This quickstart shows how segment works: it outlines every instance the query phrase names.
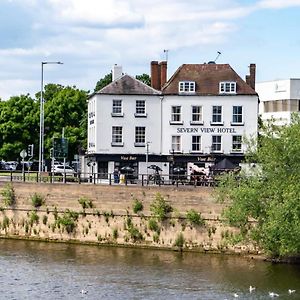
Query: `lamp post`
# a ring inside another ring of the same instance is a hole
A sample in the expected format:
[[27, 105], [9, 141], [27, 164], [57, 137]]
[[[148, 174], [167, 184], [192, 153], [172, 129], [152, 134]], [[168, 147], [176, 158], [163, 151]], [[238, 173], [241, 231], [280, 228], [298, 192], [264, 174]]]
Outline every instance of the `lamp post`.
[[40, 123], [39, 142], [39, 176], [44, 169], [44, 144], [44, 108], [43, 89], [44, 85], [43, 72], [44, 65], [49, 64], [62, 64], [64, 63], [58, 61], [56, 62], [41, 62], [41, 84], [40, 103]]
[[147, 186], [148, 184], [148, 163], [149, 149], [149, 144], [152, 142], [147, 141], [146, 144], [146, 174]]

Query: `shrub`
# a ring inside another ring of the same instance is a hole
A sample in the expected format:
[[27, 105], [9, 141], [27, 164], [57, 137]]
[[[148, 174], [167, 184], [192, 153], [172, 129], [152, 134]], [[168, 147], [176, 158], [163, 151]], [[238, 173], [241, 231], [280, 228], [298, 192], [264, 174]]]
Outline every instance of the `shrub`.
[[6, 216], [4, 216], [2, 224], [2, 228], [5, 229], [9, 227], [10, 221], [8, 217]]
[[139, 240], [142, 240], [143, 238], [142, 234], [139, 231], [136, 227], [132, 226], [128, 228], [128, 231], [132, 240], [135, 242]]
[[36, 211], [32, 211], [30, 215], [30, 222], [29, 220], [31, 227], [34, 223], [38, 224], [39, 222], [39, 217]]
[[159, 235], [156, 231], [153, 235], [153, 241], [156, 243], [160, 242], [159, 241]]
[[135, 199], [133, 205], [133, 212], [136, 213], [137, 213], [143, 210], [143, 203], [137, 199]]
[[15, 199], [16, 201], [15, 194], [15, 193], [13, 185], [11, 183], [7, 183], [4, 187], [2, 191], [1, 190], [1, 195], [3, 199], [5, 206], [11, 206], [15, 204]]
[[116, 239], [118, 238], [118, 230], [119, 229], [115, 228], [114, 227], [113, 231], [112, 235], [113, 233], [113, 238]]
[[31, 197], [31, 201], [33, 206], [36, 208], [37, 208], [43, 205], [45, 201], [44, 202], [44, 197], [41, 195], [37, 193], [34, 193]]
[[154, 231], [158, 233], [160, 232], [160, 229], [156, 220], [152, 218], [148, 221], [148, 226], [151, 231]]
[[94, 206], [92, 200], [89, 199], [85, 197], [81, 197], [78, 199], [79, 205], [80, 203], [83, 209], [89, 208], [93, 208]]
[[194, 209], [190, 209], [192, 210], [187, 211], [186, 216], [187, 219], [191, 224], [196, 225], [204, 225], [205, 223], [200, 213], [196, 212]]
[[155, 200], [151, 203], [150, 208], [151, 211], [153, 215], [159, 219], [161, 221], [165, 219], [168, 213], [172, 212], [173, 210], [171, 206], [166, 202], [164, 198], [160, 193], [156, 193], [156, 195]]
[[63, 216], [57, 218], [56, 222], [58, 226], [63, 226], [69, 234], [73, 232], [77, 225], [76, 222], [78, 219], [79, 214], [76, 212], [68, 210], [66, 210]]
[[179, 233], [176, 238], [174, 245], [177, 247], [182, 248], [184, 245], [185, 241], [184, 237], [182, 233]]

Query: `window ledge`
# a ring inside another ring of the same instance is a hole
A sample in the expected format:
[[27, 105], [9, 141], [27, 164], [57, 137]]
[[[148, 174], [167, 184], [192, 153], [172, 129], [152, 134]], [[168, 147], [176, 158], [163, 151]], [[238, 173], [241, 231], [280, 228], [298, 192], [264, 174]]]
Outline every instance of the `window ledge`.
[[133, 115], [137, 118], [147, 118], [147, 113], [143, 114], [136, 113]]
[[224, 122], [210, 122], [210, 125], [213, 126], [224, 126]]
[[229, 153], [234, 154], [243, 154], [243, 151], [241, 150], [231, 150], [231, 152]]
[[172, 125], [183, 125], [183, 121], [169, 121], [169, 124]]
[[114, 117], [124, 117], [124, 114], [122, 113], [111, 113], [111, 116]]
[[137, 147], [145, 147], [145, 143], [134, 143], [134, 146]]
[[244, 126], [244, 122], [240, 123], [236, 123], [232, 122], [229, 124], [232, 126]]
[[203, 151], [202, 150], [196, 151], [190, 150], [189, 153], [194, 154], [203, 154]]
[[204, 122], [202, 121], [190, 121], [190, 125], [204, 125]]
[[176, 150], [172, 151], [174, 150], [169, 150], [170, 155], [171, 154], [175, 153], [173, 154], [182, 154], [183, 152], [181, 150], [177, 151]]
[[123, 141], [122, 143], [111, 143], [111, 146], [114, 147], [123, 147], [124, 145]]

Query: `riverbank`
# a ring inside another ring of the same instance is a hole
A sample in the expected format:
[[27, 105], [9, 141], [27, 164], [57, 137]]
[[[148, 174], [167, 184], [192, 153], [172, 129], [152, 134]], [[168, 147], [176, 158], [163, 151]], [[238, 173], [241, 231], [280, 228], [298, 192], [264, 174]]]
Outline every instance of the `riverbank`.
[[[0, 216], [1, 229], [0, 233], [2, 237], [24, 239], [81, 243], [101, 245], [101, 244], [118, 246], [167, 249], [187, 251], [260, 255], [259, 251], [251, 245], [238, 245], [232, 246], [229, 242], [236, 231], [222, 222], [221, 213], [224, 206], [216, 202], [213, 197], [213, 189], [209, 187], [193, 188], [195, 187], [186, 187], [178, 189], [174, 187], [143, 187], [131, 186], [85, 185], [28, 183], [15, 183], [11, 186], [0, 182], [1, 198], [1, 204], [5, 200], [3, 194], [4, 190], [14, 197], [12, 205], [2, 205]], [[166, 205], [172, 211], [160, 217], [154, 212], [159, 210], [158, 203]], [[40, 205], [34, 205], [37, 201], [41, 201]], [[196, 218], [197, 214], [201, 218]]]

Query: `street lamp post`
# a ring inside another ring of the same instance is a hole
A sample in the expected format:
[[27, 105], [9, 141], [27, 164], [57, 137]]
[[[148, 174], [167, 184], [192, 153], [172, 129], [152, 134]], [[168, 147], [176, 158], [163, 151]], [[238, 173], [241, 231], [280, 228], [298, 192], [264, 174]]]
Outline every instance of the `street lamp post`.
[[43, 89], [44, 85], [43, 70], [44, 65], [49, 64], [62, 64], [64, 63], [57, 61], [59, 62], [41, 62], [41, 83], [40, 102], [40, 123], [39, 142], [39, 176], [44, 169], [44, 108]]
[[146, 142], [146, 175], [147, 185], [148, 183], [148, 164], [149, 150], [149, 146], [150, 142], [148, 142], [150, 141]]

